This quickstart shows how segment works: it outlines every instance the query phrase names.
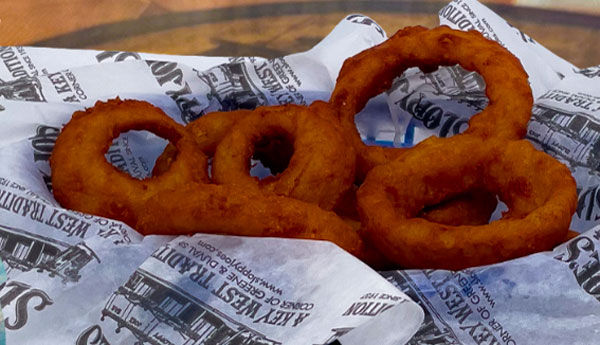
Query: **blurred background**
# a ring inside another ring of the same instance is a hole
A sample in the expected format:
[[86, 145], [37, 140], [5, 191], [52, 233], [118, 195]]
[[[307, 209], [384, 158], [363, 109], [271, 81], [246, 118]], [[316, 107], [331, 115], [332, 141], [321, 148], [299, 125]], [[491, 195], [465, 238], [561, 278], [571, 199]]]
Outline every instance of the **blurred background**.
[[[450, 1], [410, 0], [385, 1], [327, 0], [316, 1], [302, 0], [109, 0], [2, 0], [0, 4], [0, 45], [26, 45], [71, 48], [90, 48], [104, 50], [118, 50], [190, 55], [275, 57], [309, 49], [320, 40], [348, 13], [361, 13], [369, 16], [384, 28], [389, 35], [407, 25], [420, 25], [431, 27], [438, 25], [437, 12]], [[600, 64], [600, 0], [483, 0], [483, 2], [507, 20], [560, 56], [579, 67], [586, 67]]]

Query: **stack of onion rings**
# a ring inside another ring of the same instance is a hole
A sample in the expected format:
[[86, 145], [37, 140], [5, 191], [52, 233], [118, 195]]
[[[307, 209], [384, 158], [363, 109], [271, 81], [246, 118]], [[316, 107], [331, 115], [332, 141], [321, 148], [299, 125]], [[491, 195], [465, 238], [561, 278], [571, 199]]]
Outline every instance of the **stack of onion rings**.
[[[171, 234], [189, 233], [198, 231], [257, 236], [285, 236], [295, 238], [319, 239], [333, 241], [349, 252], [360, 255], [363, 244], [356, 231], [334, 214], [308, 203], [267, 193], [254, 193], [238, 188], [209, 184], [207, 173], [207, 160], [192, 136], [159, 109], [145, 102], [117, 99], [99, 103], [83, 112], [76, 112], [69, 123], [64, 127], [54, 147], [50, 162], [52, 171], [53, 194], [62, 206], [75, 210], [120, 220], [136, 228], [144, 234], [166, 233]], [[106, 161], [104, 154], [118, 134], [129, 130], [147, 130], [167, 139], [176, 147], [177, 153], [160, 175], [138, 180], [119, 170]], [[188, 195], [179, 199], [183, 190]], [[86, 157], [85, 161], [71, 157]], [[171, 213], [169, 207], [175, 208]]]
[[[381, 267], [389, 260], [404, 267], [459, 268], [504, 260], [550, 248], [569, 236], [567, 230], [576, 200], [573, 180], [568, 169], [522, 140], [530, 114], [532, 99], [525, 72], [517, 59], [496, 43], [485, 39], [477, 32], [461, 32], [442, 27], [430, 30], [418, 26], [402, 30], [382, 44], [345, 61], [329, 103], [318, 101], [307, 107], [294, 105], [263, 107], [253, 110], [209, 114], [183, 128], [154, 107], [143, 102], [113, 100], [76, 113], [60, 135], [51, 158], [52, 178], [56, 199], [65, 207], [124, 221], [145, 234], [160, 233], [178, 234], [203, 232], [250, 236], [273, 236], [329, 240], [374, 266]], [[487, 84], [488, 107], [470, 119], [467, 132], [449, 139], [431, 138], [410, 149], [389, 149], [364, 145], [354, 125], [354, 117], [372, 97], [389, 88], [393, 79], [409, 67], [418, 67], [425, 72], [454, 63], [481, 73]], [[112, 167], [103, 156], [119, 133], [134, 129], [151, 131], [171, 141], [157, 162], [151, 178], [136, 180]], [[274, 176], [260, 180], [249, 175], [249, 161], [258, 152], [276, 171]], [[290, 142], [293, 147], [289, 155], [258, 148], [270, 137], [276, 137], [275, 143]], [[496, 193], [510, 208], [501, 220], [484, 226], [496, 204]], [[207, 156], [213, 158], [212, 181], [208, 176]], [[533, 179], [540, 168], [546, 171], [546, 177]], [[72, 156], [90, 157], [78, 162], [69, 160]], [[506, 233], [520, 241], [506, 241]], [[510, 167], [516, 158], [518, 166]], [[353, 183], [364, 182], [359, 188]]]
[[[418, 67], [424, 71], [433, 71], [439, 66], [449, 66], [459, 64], [466, 69], [475, 71], [481, 75], [488, 86], [485, 91], [490, 103], [482, 112], [471, 117], [466, 133], [480, 135], [484, 137], [498, 137], [510, 139], [520, 139], [524, 136], [529, 118], [533, 100], [527, 76], [518, 59], [507, 50], [495, 42], [486, 39], [477, 31], [461, 32], [443, 26], [431, 30], [421, 27], [410, 27], [400, 30], [388, 40], [375, 47], [364, 51], [346, 60], [340, 72], [329, 102], [336, 111], [343, 127], [357, 153], [357, 180], [362, 181], [370, 170], [375, 166], [387, 163], [402, 155], [407, 149], [368, 146], [363, 143], [354, 123], [354, 116], [363, 109], [369, 99], [388, 89], [395, 78], [411, 67]], [[436, 206], [434, 213], [423, 213], [424, 217], [434, 217], [437, 221], [447, 224], [487, 223], [496, 205], [496, 200], [493, 195], [479, 191], [458, 196], [456, 200], [447, 200], [444, 205]]]

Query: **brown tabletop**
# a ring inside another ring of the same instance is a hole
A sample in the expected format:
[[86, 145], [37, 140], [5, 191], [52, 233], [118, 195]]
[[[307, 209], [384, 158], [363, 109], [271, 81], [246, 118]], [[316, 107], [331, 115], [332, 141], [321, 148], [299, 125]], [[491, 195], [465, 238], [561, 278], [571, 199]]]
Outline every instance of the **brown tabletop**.
[[[246, 56], [251, 55], [269, 57], [279, 56], [308, 49], [321, 39], [348, 13], [360, 13], [370, 16], [390, 34], [403, 26], [414, 25], [435, 26], [439, 23], [437, 13], [449, 1], [426, 1], [422, 0], [382, 1], [324, 0], [320, 1], [252, 0], [199, 1], [193, 0], [156, 0], [102, 1], [68, 0], [58, 1], [36, 0], [20, 1], [8, 0], [0, 4], [0, 44], [135, 51], [176, 54], [224, 56]], [[552, 0], [541, 1], [525, 0], [490, 0], [482, 1], [507, 20], [560, 56], [580, 67], [587, 67], [600, 64], [600, 2], [595, 0], [568, 1], [568, 6]]]

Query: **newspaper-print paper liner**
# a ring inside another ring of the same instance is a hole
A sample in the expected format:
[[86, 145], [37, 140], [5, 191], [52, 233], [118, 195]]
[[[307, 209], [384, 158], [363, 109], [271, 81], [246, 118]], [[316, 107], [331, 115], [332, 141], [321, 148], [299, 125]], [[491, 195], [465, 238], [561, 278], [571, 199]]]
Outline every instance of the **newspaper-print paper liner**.
[[[8, 344], [28, 342], [28, 334], [36, 334], [49, 311], [69, 315], [82, 323], [57, 335], [69, 343], [134, 343], [142, 338], [139, 327], [157, 330], [158, 334], [148, 332], [148, 341], [166, 344], [190, 327], [170, 320], [168, 313], [147, 299], [144, 305], [157, 313], [147, 317], [140, 309], [139, 295], [130, 288], [151, 273], [174, 274], [179, 269], [152, 264], [157, 254], [182, 238], [144, 238], [122, 223], [60, 209], [48, 191], [49, 174], [48, 157], [62, 125], [67, 122], [72, 111], [91, 105], [97, 99], [107, 99], [118, 95], [152, 101], [182, 124], [210, 111], [249, 108], [259, 105], [327, 99], [343, 58], [382, 41], [386, 35], [370, 18], [352, 15], [342, 21], [325, 40], [310, 51], [278, 59], [228, 58], [223, 66], [213, 59], [154, 56], [125, 52], [98, 52], [19, 47], [8, 47], [0, 84], [0, 115], [9, 121], [0, 132], [0, 235], [12, 243], [0, 255], [11, 268], [0, 297], [5, 296], [6, 324], [12, 325], [23, 319], [16, 305], [24, 306], [30, 321], [17, 330], [7, 329]], [[600, 326], [598, 305], [600, 261], [597, 252], [600, 237], [597, 225], [597, 133], [600, 66], [580, 69], [562, 60], [474, 0], [457, 0], [440, 9], [440, 22], [461, 29], [474, 28], [499, 41], [521, 59], [529, 75], [536, 100], [527, 139], [570, 166], [577, 180], [580, 200], [572, 226], [583, 234], [551, 251], [494, 265], [457, 272], [421, 270], [382, 272], [384, 277], [420, 304], [426, 312], [423, 325], [408, 344], [595, 344]], [[450, 66], [424, 76], [410, 69], [386, 95], [377, 98], [355, 121], [366, 142], [408, 147], [430, 135], [449, 136], [463, 131], [467, 118], [485, 106], [484, 85], [478, 75]], [[410, 335], [408, 324], [419, 322], [419, 311], [406, 301], [362, 322], [336, 327], [340, 314], [324, 327], [332, 344], [402, 344]], [[146, 177], [163, 141], [137, 132], [119, 136], [106, 158], [134, 176]], [[108, 284], [78, 285], [100, 267], [112, 263], [115, 275]], [[370, 289], [359, 300], [347, 301], [354, 311], [367, 310], [369, 303], [384, 303], [379, 292]], [[11, 74], [20, 69], [19, 64], [33, 63], [40, 72], [17, 79]], [[121, 269], [113, 261], [113, 251], [122, 259], [132, 256], [132, 265]], [[50, 337], [70, 323], [63, 314], [59, 325], [40, 334]], [[75, 295], [103, 291], [91, 299], [68, 299], [71, 290]], [[84, 245], [108, 257], [100, 264]], [[40, 296], [39, 287], [48, 289], [52, 304]], [[134, 300], [125, 310], [119, 306], [125, 295]], [[179, 306], [162, 295], [165, 308]], [[120, 322], [108, 313], [134, 317]], [[72, 64], [68, 62], [80, 53], [88, 57]], [[238, 325], [222, 321], [225, 330]], [[410, 112], [435, 107], [435, 112]], [[169, 287], [186, 284], [177, 279]], [[135, 77], [145, 82], [136, 88]], [[19, 283], [35, 282], [24, 289]], [[440, 119], [425, 116], [440, 113]], [[383, 292], [391, 286], [380, 283]]]
[[549, 252], [540, 253], [499, 264], [463, 270], [456, 272], [441, 270], [416, 270], [381, 272], [384, 276], [422, 306], [426, 313], [424, 323], [408, 344], [511, 344], [597, 344], [600, 331], [600, 302], [597, 285], [600, 280], [600, 266], [597, 250], [600, 245], [600, 227], [596, 227]]
[[[6, 265], [7, 282], [0, 286], [0, 300], [9, 344], [80, 344], [306, 344], [325, 344], [384, 312], [393, 320], [403, 321], [403, 326], [389, 341], [390, 345], [409, 339], [422, 322], [423, 310], [373, 270], [329, 242], [197, 235], [193, 237], [143, 236], [121, 222], [63, 209], [52, 197], [49, 158], [58, 134], [73, 112], [114, 97], [144, 99], [160, 107], [175, 120], [184, 124], [208, 112], [287, 103], [308, 104], [317, 99], [327, 99], [343, 59], [385, 40], [385, 34], [371, 19], [353, 14], [342, 20], [332, 33], [310, 51], [274, 59], [254, 57], [234, 58], [174, 57], [124, 52], [81, 51], [7, 46], [0, 51], [0, 114], [5, 121], [0, 131], [0, 254]], [[165, 145], [165, 141], [145, 131], [131, 131], [116, 138], [105, 156], [109, 162], [138, 179], [149, 176], [154, 161]], [[385, 99], [380, 99], [377, 108], [385, 108]]]
[[[19, 317], [18, 308], [4, 308], [8, 320], [16, 320], [8, 336], [9, 343], [46, 344], [49, 338], [59, 344], [95, 344], [101, 339], [103, 344], [163, 343], [170, 344], [293, 344], [324, 344], [365, 321], [394, 307], [400, 310], [398, 319], [409, 319], [397, 337], [410, 338], [422, 322], [422, 309], [369, 268], [330, 243], [297, 240], [241, 238], [212, 235], [181, 236], [167, 242], [165, 236], [146, 236], [141, 244], [117, 246], [98, 236], [81, 243], [62, 256], [61, 264], [47, 265], [55, 269], [32, 270], [8, 281], [18, 306], [20, 296], [40, 297], [39, 314]], [[65, 275], [64, 265], [77, 272]], [[87, 267], [74, 267], [83, 260]], [[339, 289], [349, 283], [351, 288]], [[93, 277], [102, 277], [102, 283]]]
[[[4, 263], [0, 261], [0, 285], [5, 283], [7, 279]], [[0, 345], [6, 345], [6, 339], [4, 323], [0, 321]], [[0, 312], [0, 320], [4, 320], [4, 318], [1, 309]]]
[[[326, 242], [292, 241], [272, 238], [266, 239], [231, 237], [198, 234], [191, 237], [178, 237], [155, 251], [107, 300], [90, 311], [81, 325], [78, 339], [88, 339], [99, 331], [107, 344], [145, 343], [202, 344], [324, 344], [371, 318], [392, 309], [401, 311], [398, 319], [407, 318], [405, 325], [396, 338], [411, 337], [422, 321], [422, 310], [391, 285], [382, 284], [381, 277], [366, 266], [348, 264], [348, 255]], [[273, 261], [279, 263], [277, 270], [271, 267]], [[349, 285], [351, 289], [339, 289]], [[302, 280], [302, 288], [297, 287]]]
[[29, 78], [57, 72], [68, 69], [101, 63], [112, 63], [137, 60], [176, 62], [191, 66], [198, 70], [205, 70], [228, 61], [228, 57], [186, 56], [182, 56], [121, 51], [110, 51], [52, 48], [47, 48], [24, 46], [5, 46], [0, 48], [0, 58], [3, 62], [0, 66], [0, 80], [4, 81], [22, 78]]

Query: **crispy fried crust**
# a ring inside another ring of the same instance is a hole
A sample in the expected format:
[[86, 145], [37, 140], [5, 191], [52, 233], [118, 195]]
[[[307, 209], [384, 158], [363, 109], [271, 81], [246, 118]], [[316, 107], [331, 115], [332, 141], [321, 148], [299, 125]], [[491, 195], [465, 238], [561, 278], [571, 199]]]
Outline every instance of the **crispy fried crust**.
[[579, 234], [578, 232], [571, 230], [570, 229], [567, 233], [565, 240], [566, 241], [568, 241], [578, 236]]
[[528, 81], [528, 77], [518, 59], [497, 43], [486, 39], [477, 31], [464, 32], [441, 26], [436, 28], [410, 27], [400, 30], [393, 36], [379, 45], [364, 51], [346, 60], [340, 72], [329, 102], [336, 110], [344, 129], [348, 133], [357, 152], [358, 177], [361, 181], [368, 171], [375, 166], [385, 163], [401, 155], [403, 150], [364, 145], [354, 123], [354, 116], [364, 108], [368, 100], [390, 88], [394, 79], [411, 67], [417, 67], [427, 72], [434, 70], [439, 66], [461, 65], [465, 69], [478, 72], [486, 82], [486, 94], [489, 100], [488, 107], [471, 118], [466, 133], [475, 134], [485, 137], [496, 137], [510, 139], [523, 139], [530, 116], [533, 100]]
[[[161, 110], [145, 102], [115, 99], [107, 102], [97, 102], [94, 107], [74, 113], [71, 120], [63, 129], [57, 140], [50, 159], [53, 190], [56, 200], [64, 207], [92, 214], [121, 220], [129, 224], [133, 224], [137, 215], [144, 211], [140, 208], [144, 201], [159, 190], [173, 188], [192, 182], [208, 182], [206, 157], [197, 147], [193, 137], [185, 131], [183, 126], [176, 123]], [[172, 161], [167, 171], [159, 176], [140, 180], [122, 172], [108, 162], [104, 156], [113, 141], [121, 133], [130, 130], [147, 130], [167, 139], [174, 144], [179, 153]]]
[[[322, 210], [318, 206], [267, 192], [254, 192], [230, 186], [220, 186], [208, 184], [206, 157], [192, 134], [176, 123], [159, 109], [145, 102], [129, 100], [123, 101], [117, 99], [106, 102], [97, 102], [94, 107], [74, 114], [71, 120], [63, 129], [57, 141], [50, 160], [52, 171], [53, 192], [56, 199], [63, 207], [123, 221], [145, 234], [177, 234], [199, 232], [220, 233], [244, 236], [270, 236], [327, 240], [332, 241], [344, 249], [358, 256], [363, 255], [364, 245], [357, 232], [334, 213]], [[147, 130], [163, 137], [172, 142], [178, 152], [160, 175], [140, 180], [118, 170], [108, 162], [104, 156], [114, 138], [129, 130]]]
[[[484, 140], [476, 136], [457, 136], [429, 145], [417, 146], [399, 159], [373, 169], [369, 174], [357, 194], [360, 215], [369, 237], [389, 259], [406, 268], [438, 268], [454, 270], [498, 262], [546, 250], [565, 240], [571, 219], [576, 207], [577, 198], [574, 181], [568, 168], [543, 152], [536, 150], [529, 142], [494, 139]], [[467, 190], [482, 188], [498, 195], [510, 210], [499, 220], [483, 226], [450, 226], [432, 222], [416, 217], [427, 204], [434, 204]]]
[[[316, 204], [326, 210], [331, 210], [341, 197], [352, 185], [354, 179], [355, 155], [352, 147], [348, 146], [342, 133], [333, 118], [328, 112], [331, 109], [322, 102], [317, 102], [308, 107], [293, 105], [274, 106], [258, 108], [235, 124], [217, 147], [213, 161], [212, 179], [215, 183], [235, 186], [249, 190], [262, 190]], [[254, 153], [255, 143], [263, 138], [280, 134], [286, 135], [293, 144], [294, 151], [287, 168], [282, 173], [260, 180], [250, 175], [250, 159]]]
[[497, 206], [497, 200], [494, 194], [482, 189], [477, 189], [457, 196], [434, 205], [425, 207], [419, 214], [418, 217], [426, 219], [429, 221], [449, 225], [479, 225], [488, 224], [491, 216]]
[[[186, 125], [186, 130], [190, 132], [194, 137], [199, 148], [206, 156], [213, 157], [217, 146], [222, 139], [236, 122], [252, 112], [249, 110], [237, 110], [229, 112], [216, 112], [207, 114]], [[152, 172], [153, 176], [157, 176], [166, 171], [177, 154], [177, 149], [173, 144], [169, 143], [163, 152], [158, 158]]]
[[333, 212], [323, 210], [316, 205], [266, 192], [253, 192], [230, 186], [207, 184], [193, 184], [175, 190], [159, 192], [145, 204], [145, 211], [138, 219], [135, 228], [144, 234], [160, 233], [179, 234], [189, 234], [198, 232], [245, 236], [279, 237], [327, 240], [335, 243], [347, 251], [358, 256], [363, 256], [363, 244], [357, 232]]

